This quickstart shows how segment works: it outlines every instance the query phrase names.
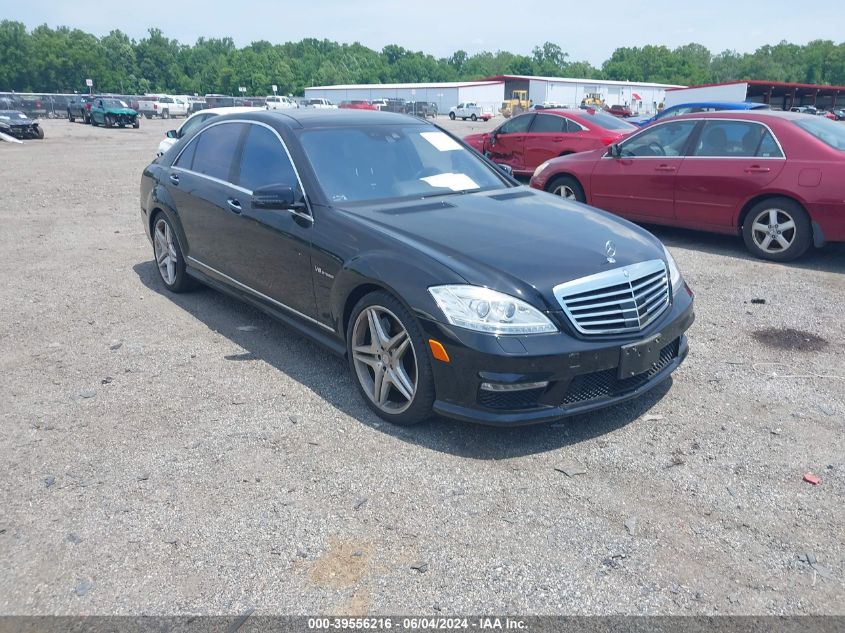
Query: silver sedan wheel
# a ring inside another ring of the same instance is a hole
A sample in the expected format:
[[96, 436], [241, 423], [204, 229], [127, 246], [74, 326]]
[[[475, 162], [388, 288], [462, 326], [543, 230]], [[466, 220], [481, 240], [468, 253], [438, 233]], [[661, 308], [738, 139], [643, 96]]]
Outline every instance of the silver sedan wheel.
[[164, 219], [160, 219], [155, 223], [154, 236], [154, 252], [158, 268], [163, 281], [169, 286], [173, 285], [176, 280], [176, 266], [178, 257], [173, 232], [169, 224]]
[[416, 357], [410, 336], [396, 316], [389, 310], [380, 306], [371, 306], [364, 309], [357, 317], [352, 331], [352, 348], [353, 362], [358, 379], [365, 393], [378, 408], [389, 414], [403, 413], [412, 403], [417, 390], [418, 370]]
[[559, 185], [552, 190], [552, 194], [558, 195], [566, 199], [577, 200], [575, 192], [571, 186], [567, 185]]
[[784, 252], [794, 243], [796, 236], [796, 224], [793, 217], [783, 209], [773, 208], [761, 211], [753, 220], [751, 230], [752, 239], [757, 247], [764, 252], [776, 254]]

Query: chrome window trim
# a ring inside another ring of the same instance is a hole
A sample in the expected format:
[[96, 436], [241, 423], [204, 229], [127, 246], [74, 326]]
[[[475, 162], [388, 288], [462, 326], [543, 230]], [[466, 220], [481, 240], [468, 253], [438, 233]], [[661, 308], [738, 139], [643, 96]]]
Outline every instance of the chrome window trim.
[[[782, 156], [778, 157], [735, 156], [731, 157], [696, 156], [687, 154], [676, 156], [628, 156], [614, 157], [606, 154], [601, 157], [603, 159], [615, 159], [619, 158], [627, 160], [644, 159], [656, 159], [660, 160], [673, 159], [696, 159], [700, 160], [704, 159], [717, 160], [727, 159], [732, 160], [786, 160], [787, 156], [778, 138], [768, 124], [759, 121], [743, 119], [713, 117], [701, 118], [686, 118], [681, 121], [733, 121], [757, 124], [763, 126], [771, 135], [781, 152]], [[647, 126], [624, 139], [619, 144], [630, 141], [641, 134], [648, 132], [659, 126], [681, 122], [672, 117], [668, 120], [654, 123]]]
[[206, 264], [189, 255], [187, 259], [196, 264], [228, 280], [232, 283], [249, 292], [277, 306], [325, 329], [331, 332], [336, 332], [333, 328], [270, 297]]
[[275, 135], [282, 147], [292, 167], [300, 189], [302, 191], [308, 213], [289, 210], [290, 213], [314, 223], [311, 203], [303, 183], [298, 169], [292, 157], [286, 144], [278, 132], [271, 126], [263, 122], [243, 119], [232, 119], [211, 123], [199, 132], [184, 146], [171, 164], [170, 168], [195, 175], [233, 188], [243, 193], [251, 196], [253, 191], [230, 182], [189, 169], [176, 166], [182, 154], [192, 144], [203, 134], [214, 127], [231, 123], [241, 123], [261, 126], [267, 128]]

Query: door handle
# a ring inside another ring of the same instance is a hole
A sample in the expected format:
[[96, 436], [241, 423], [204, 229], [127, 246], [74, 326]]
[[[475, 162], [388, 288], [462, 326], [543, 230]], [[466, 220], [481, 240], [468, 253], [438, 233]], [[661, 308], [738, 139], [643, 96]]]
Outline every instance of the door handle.
[[770, 172], [770, 168], [757, 166], [755, 165], [745, 169], [745, 173], [766, 173]]
[[242, 207], [240, 203], [237, 199], [229, 198], [227, 201], [230, 210], [239, 215], [242, 211]]
[[655, 171], [671, 172], [675, 172], [676, 171], [676, 167], [664, 164], [659, 166], [655, 168]]
[[179, 185], [179, 178], [178, 174], [173, 174], [172, 172], [169, 177], [171, 182], [175, 185]]

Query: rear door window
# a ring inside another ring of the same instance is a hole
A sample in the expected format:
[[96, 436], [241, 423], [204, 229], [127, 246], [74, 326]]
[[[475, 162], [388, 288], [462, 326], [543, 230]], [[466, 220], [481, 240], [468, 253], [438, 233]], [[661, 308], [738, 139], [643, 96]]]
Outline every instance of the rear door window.
[[504, 134], [523, 133], [527, 132], [534, 116], [533, 114], [528, 114], [524, 115], [518, 116], [503, 124], [499, 129], [498, 134]]
[[226, 123], [214, 125], [200, 132], [192, 144], [196, 145], [195, 152], [191, 169], [196, 172], [228, 182], [232, 182], [232, 171], [237, 149], [245, 123]]
[[296, 174], [283, 145], [275, 133], [262, 125], [250, 124], [245, 140], [240, 162], [238, 173], [235, 183], [242, 187], [253, 191], [267, 185], [278, 184], [290, 186], [295, 188], [297, 184]]
[[716, 157], [737, 158], [760, 157], [783, 157], [780, 149], [768, 129], [759, 123], [751, 121], [727, 120], [706, 120], [692, 155], [700, 157]]

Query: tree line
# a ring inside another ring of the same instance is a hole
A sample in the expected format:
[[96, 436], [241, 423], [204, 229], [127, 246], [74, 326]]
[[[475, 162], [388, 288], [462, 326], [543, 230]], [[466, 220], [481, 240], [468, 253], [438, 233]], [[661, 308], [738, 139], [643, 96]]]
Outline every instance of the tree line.
[[28, 31], [23, 23], [6, 20], [0, 21], [0, 91], [37, 92], [86, 92], [85, 79], [92, 78], [96, 91], [129, 94], [168, 92], [180, 94], [236, 93], [242, 85], [250, 95], [267, 94], [274, 83], [282, 94], [301, 94], [307, 86], [360, 83], [428, 82], [473, 80], [500, 74], [538, 75], [653, 82], [687, 85], [749, 79], [845, 85], [845, 43], [819, 39], [802, 46], [783, 41], [746, 54], [728, 50], [715, 54], [696, 42], [672, 49], [653, 45], [617, 48], [599, 68], [584, 61], [573, 61], [559, 45], [549, 42], [534, 48], [530, 56], [503, 51], [470, 54], [460, 49], [445, 59], [392, 44], [377, 52], [358, 43], [349, 44], [311, 38], [280, 44], [258, 41], [238, 49], [231, 38], [200, 38], [191, 46], [166, 37], [159, 28], [150, 28], [146, 37], [136, 41], [117, 29], [102, 38], [78, 29], [42, 25]]

